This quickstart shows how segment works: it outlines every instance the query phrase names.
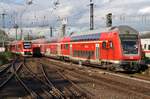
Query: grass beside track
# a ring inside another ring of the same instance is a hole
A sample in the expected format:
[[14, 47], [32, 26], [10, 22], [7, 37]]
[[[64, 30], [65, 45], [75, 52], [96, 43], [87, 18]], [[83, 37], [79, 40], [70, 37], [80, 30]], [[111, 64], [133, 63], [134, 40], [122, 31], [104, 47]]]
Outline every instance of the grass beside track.
[[0, 52], [0, 66], [6, 64], [12, 59], [15, 57], [15, 54], [14, 54], [10, 52]]

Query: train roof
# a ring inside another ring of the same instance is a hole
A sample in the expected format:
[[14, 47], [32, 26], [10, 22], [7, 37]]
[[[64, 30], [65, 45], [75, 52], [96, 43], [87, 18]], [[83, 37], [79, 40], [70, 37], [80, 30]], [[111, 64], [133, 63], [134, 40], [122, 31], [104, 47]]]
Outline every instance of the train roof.
[[15, 40], [9, 43], [12, 44], [16, 44], [24, 42], [32, 42], [28, 40]]
[[102, 29], [92, 30], [79, 32], [72, 32], [72, 33], [71, 37], [76, 36], [89, 35], [100, 33], [102, 31], [108, 31], [110, 29], [108, 28], [100, 28]]
[[100, 28], [102, 29], [94, 30], [87, 31], [81, 32], [76, 32], [72, 33], [71, 37], [71, 41], [79, 41], [92, 40], [96, 40], [100, 39], [100, 35], [101, 31], [107, 31], [110, 29], [108, 28]]
[[47, 41], [44, 39], [35, 39], [37, 40], [32, 40], [32, 43], [45, 43]]
[[108, 28], [103, 28], [98, 30], [94, 30], [83, 32], [72, 33], [71, 37], [71, 41], [80, 41], [84, 40], [82, 41], [89, 40], [96, 40], [100, 39], [100, 35], [102, 32], [105, 33], [112, 31], [119, 31], [119, 34], [127, 34], [128, 33], [133, 34], [137, 34], [138, 32], [134, 29], [128, 26], [124, 25], [119, 25], [121, 26], [117, 26]]
[[60, 40], [62, 42], [70, 42], [71, 38], [69, 37], [65, 37]]
[[95, 30], [86, 31], [80, 32], [73, 32], [71, 36], [71, 37], [76, 36], [80, 36], [84, 35], [95, 34], [103, 32], [114, 31], [119, 31], [120, 34], [126, 34], [127, 31], [131, 33], [133, 33], [137, 34], [138, 32], [138, 31], [131, 27], [126, 25], [119, 25], [121, 26], [117, 26], [106, 28], [102, 28]]

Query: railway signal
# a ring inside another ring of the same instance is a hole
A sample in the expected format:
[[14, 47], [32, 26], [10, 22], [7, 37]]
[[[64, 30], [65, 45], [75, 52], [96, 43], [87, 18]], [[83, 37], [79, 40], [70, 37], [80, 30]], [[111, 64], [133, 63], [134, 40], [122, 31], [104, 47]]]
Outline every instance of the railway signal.
[[112, 13], [108, 13], [106, 16], [106, 27], [111, 27], [112, 25]]

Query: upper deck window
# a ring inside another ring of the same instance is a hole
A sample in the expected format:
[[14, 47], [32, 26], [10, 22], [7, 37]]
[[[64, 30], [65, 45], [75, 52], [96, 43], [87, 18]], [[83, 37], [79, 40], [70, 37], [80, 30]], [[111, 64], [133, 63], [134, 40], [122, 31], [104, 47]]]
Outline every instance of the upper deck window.
[[86, 41], [95, 40], [99, 40], [100, 38], [100, 33], [95, 33], [97, 34], [89, 34], [85, 35], [75, 36], [71, 37], [71, 41]]
[[144, 44], [144, 49], [146, 49], [146, 44]]
[[150, 45], [148, 45], [148, 50], [150, 50]]

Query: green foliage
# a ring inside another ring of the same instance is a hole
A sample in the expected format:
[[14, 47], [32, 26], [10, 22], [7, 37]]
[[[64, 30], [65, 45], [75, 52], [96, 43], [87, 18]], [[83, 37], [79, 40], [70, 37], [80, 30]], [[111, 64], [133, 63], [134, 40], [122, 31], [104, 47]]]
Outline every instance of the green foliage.
[[142, 59], [145, 63], [150, 64], [150, 58], [145, 56], [145, 54], [142, 58]]
[[13, 53], [9, 52], [0, 52], [0, 65], [8, 63], [10, 59], [12, 59], [15, 55]]
[[145, 63], [150, 64], [150, 58], [146, 58], [144, 59]]

